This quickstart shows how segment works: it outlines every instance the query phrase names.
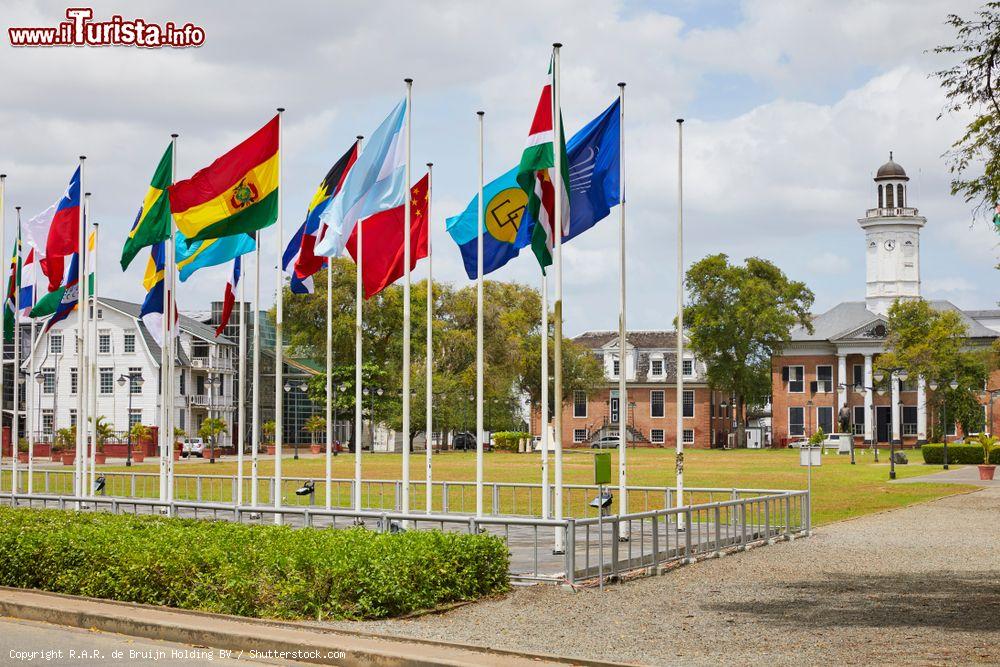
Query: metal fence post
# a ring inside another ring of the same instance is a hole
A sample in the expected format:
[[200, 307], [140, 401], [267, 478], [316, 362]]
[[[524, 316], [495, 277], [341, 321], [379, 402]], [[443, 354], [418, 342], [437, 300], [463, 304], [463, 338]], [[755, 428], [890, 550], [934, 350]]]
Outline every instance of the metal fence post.
[[785, 538], [789, 540], [791, 539], [791, 516], [790, 512], [791, 508], [791, 499], [790, 495], [786, 494], [785, 497]]
[[[619, 576], [619, 546], [620, 522], [618, 518], [614, 516], [611, 526], [612, 531], [611, 540], [611, 575], [615, 577]], [[598, 512], [603, 512], [603, 508], [598, 508]], [[601, 552], [601, 558], [604, 559], [604, 554]]]
[[448, 482], [445, 480], [442, 484], [442, 513], [448, 513]]
[[[805, 505], [805, 519], [806, 535], [812, 535], [811, 526], [811, 493], [807, 492], [804, 497]], [[801, 515], [800, 517], [800, 526], [801, 524]]]
[[747, 543], [747, 501], [743, 500], [740, 505], [740, 514], [741, 532], [740, 543], [745, 551]]
[[689, 563], [693, 562], [692, 553], [692, 519], [690, 506], [687, 506], [684, 510], [683, 514], [684, 514], [686, 530], [684, 530], [685, 536], [685, 562]]
[[765, 539], [769, 541], [771, 540], [770, 517], [770, 500], [765, 498], [764, 503], [764, 534]]
[[714, 509], [715, 537], [715, 557], [721, 557], [722, 554], [721, 549], [721, 509], [719, 505], [716, 505]]
[[576, 552], [575, 535], [575, 521], [572, 517], [566, 520], [564, 529], [565, 531], [565, 557], [566, 578], [571, 585], [575, 583], [575, 556]]
[[652, 565], [655, 569], [659, 561], [659, 524], [658, 517], [654, 516], [652, 519], [651, 533], [652, 547]]
[[500, 514], [499, 489], [498, 485], [495, 482], [492, 486], [492, 515], [496, 516]]

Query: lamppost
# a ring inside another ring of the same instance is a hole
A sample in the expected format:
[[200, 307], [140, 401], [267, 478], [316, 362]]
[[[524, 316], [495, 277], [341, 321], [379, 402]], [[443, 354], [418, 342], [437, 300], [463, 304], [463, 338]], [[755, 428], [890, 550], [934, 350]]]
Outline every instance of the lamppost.
[[[852, 432], [848, 435], [850, 435], [850, 464], [855, 466], [856, 462], [855, 457], [854, 440], [855, 434], [852, 428]], [[845, 383], [838, 384], [838, 388], [848, 390], [853, 388]], [[848, 409], [846, 404], [843, 409]], [[846, 402], [846, 393], [845, 395], [845, 404]]]
[[[298, 449], [298, 435], [296, 435], [293, 444], [294, 453], [293, 460], [299, 460]], [[285, 393], [290, 395], [293, 385], [288, 382], [286, 382], [283, 387]], [[304, 393], [308, 390], [308, 385], [304, 380], [298, 387], [299, 390]]]
[[980, 395], [988, 399], [988, 422], [985, 429], [988, 435], [993, 435], [992, 431], [993, 417], [993, 403], [995, 396], [1000, 395], [1000, 389], [990, 390], [985, 388]]
[[[127, 438], [127, 454], [126, 467], [131, 467], [132, 463], [132, 426], [131, 422], [132, 408], [133, 384], [141, 390], [144, 380], [141, 374], [128, 373], [128, 375], [122, 374], [117, 381], [120, 387], [124, 387], [128, 382], [128, 416], [127, 423], [128, 427]], [[41, 384], [41, 378], [39, 378], [39, 384]]]
[[384, 390], [380, 388], [370, 390], [366, 386], [363, 390], [363, 394], [370, 397], [369, 404], [370, 437], [371, 445], [370, 451], [374, 452], [374, 401], [376, 393], [380, 397], [384, 394]]
[[[942, 392], [941, 400], [943, 413], [942, 416], [943, 464], [943, 470], [949, 470], [947, 442], [947, 429], [948, 425], [947, 418], [947, 405], [946, 398]], [[940, 385], [942, 388], [946, 382], [948, 387], [953, 391], [959, 388], [959, 383], [955, 378], [949, 381], [932, 379], [927, 385], [932, 391], [936, 391]]]
[[332, 428], [329, 424], [328, 427], [333, 429], [334, 446], [333, 447], [333, 456], [337, 456], [339, 447], [339, 442], [336, 438], [337, 433], [336, 428], [338, 417], [338, 412], [337, 397], [339, 392], [343, 392], [346, 388], [346, 384], [341, 384], [337, 385], [334, 385], [333, 406], [333, 421]]
[[[897, 440], [896, 434], [899, 434], [899, 444], [902, 445], [901, 436], [902, 424], [897, 422], [896, 406], [891, 398], [890, 411], [890, 456], [890, 479], [896, 479], [895, 466], [895, 447]], [[890, 367], [892, 368], [881, 369], [874, 372], [873, 379], [875, 383], [881, 383], [885, 377], [885, 373], [888, 373], [891, 386], [895, 387], [895, 381], [905, 382], [909, 376], [908, 372], [905, 368], [899, 367]], [[891, 392], [891, 396], [898, 392]]]
[[[206, 380], [209, 390], [208, 418], [212, 419], [212, 409], [214, 402], [214, 385], [219, 384], [221, 387], [222, 379], [221, 375], [215, 378], [210, 371]], [[215, 435], [209, 437], [210, 455], [209, 464], [215, 464], [214, 452]]]

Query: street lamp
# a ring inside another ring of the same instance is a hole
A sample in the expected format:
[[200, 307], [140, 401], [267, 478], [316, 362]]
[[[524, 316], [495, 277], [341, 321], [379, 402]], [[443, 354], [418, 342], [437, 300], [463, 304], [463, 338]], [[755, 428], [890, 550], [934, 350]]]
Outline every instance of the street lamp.
[[[133, 384], [141, 390], [144, 380], [141, 374], [131, 373], [127, 375], [123, 374], [117, 380], [119, 386], [124, 387], [128, 382], [128, 418], [127, 423], [128, 427], [127, 438], [127, 454], [126, 467], [131, 467], [132, 463], [132, 426], [131, 422], [132, 408], [132, 399], [133, 393], [132, 388]], [[39, 384], [41, 384], [41, 378], [39, 378]]]
[[[892, 432], [890, 435], [890, 479], [896, 479], [895, 464], [895, 446], [897, 442], [902, 446], [901, 436], [902, 424], [897, 422], [897, 410], [891, 399], [890, 412], [890, 423]], [[905, 382], [909, 376], [908, 372], [905, 368], [899, 367], [890, 367], [892, 368], [881, 369], [874, 372], [873, 379], [877, 383], [881, 383], [885, 377], [887, 371], [890, 382], [894, 387], [896, 381]]]
[[[298, 437], [296, 434], [293, 444], [294, 453], [293, 460], [299, 460], [298, 449]], [[304, 381], [296, 387], [304, 394], [308, 389], [308, 384]], [[284, 391], [289, 395], [294, 386], [288, 382], [286, 382], [283, 387]]]
[[[941, 400], [943, 413], [942, 416], [943, 463], [943, 470], [949, 470], [947, 442], [947, 407], [946, 398], [942, 393]], [[940, 380], [932, 379], [927, 385], [932, 391], [936, 391], [940, 385], [942, 388], [946, 382], [945, 380]], [[954, 391], [960, 386], [956, 379], [947, 380], [947, 386]]]
[[367, 387], [363, 389], [363, 394], [370, 397], [369, 404], [370, 437], [371, 445], [371, 451], [374, 452], [374, 402], [376, 394], [380, 397], [384, 394], [384, 389], [380, 388], [370, 390]]

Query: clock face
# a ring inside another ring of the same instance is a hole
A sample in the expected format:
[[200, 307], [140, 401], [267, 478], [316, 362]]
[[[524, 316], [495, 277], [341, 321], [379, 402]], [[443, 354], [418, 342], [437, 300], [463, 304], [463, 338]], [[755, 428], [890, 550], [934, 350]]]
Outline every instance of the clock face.
[[893, 251], [896, 246], [895, 240], [891, 239], [887, 239], [884, 243], [884, 248], [888, 251]]

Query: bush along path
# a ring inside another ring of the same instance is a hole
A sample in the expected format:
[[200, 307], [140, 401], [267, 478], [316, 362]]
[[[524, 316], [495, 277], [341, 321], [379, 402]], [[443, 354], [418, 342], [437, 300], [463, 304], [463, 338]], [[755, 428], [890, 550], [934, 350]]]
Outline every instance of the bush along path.
[[362, 529], [294, 529], [284, 526], [253, 526], [203, 520], [103, 514], [83, 514], [66, 511], [0, 508], [0, 585], [259, 618], [304, 619], [374, 619], [398, 616], [448, 603], [476, 599], [508, 590], [508, 551], [500, 538], [422, 530], [386, 535]]

